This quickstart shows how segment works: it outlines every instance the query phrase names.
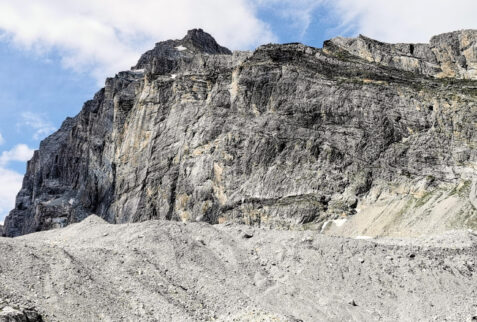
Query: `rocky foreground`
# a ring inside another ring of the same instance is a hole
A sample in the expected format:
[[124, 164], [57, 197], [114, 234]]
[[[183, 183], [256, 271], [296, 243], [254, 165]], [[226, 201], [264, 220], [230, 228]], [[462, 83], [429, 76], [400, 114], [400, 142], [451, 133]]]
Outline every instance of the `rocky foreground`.
[[155, 221], [132, 224], [112, 225], [93, 215], [82, 222], [63, 229], [37, 233], [14, 239], [0, 238], [0, 308], [8, 307], [0, 313], [0, 321], [26, 321], [4, 319], [14, 307], [21, 307], [37, 311], [45, 321], [349, 321], [470, 321], [477, 318], [477, 235], [470, 231], [451, 232], [439, 237], [415, 239], [351, 239], [321, 235], [315, 231], [282, 231], [233, 225]]

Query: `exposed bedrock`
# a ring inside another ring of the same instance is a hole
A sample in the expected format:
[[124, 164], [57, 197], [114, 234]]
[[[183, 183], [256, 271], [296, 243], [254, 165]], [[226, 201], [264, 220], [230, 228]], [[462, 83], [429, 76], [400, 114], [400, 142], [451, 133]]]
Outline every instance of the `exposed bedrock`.
[[111, 223], [137, 222], [156, 218], [214, 223], [233, 222], [287, 228], [315, 228], [329, 233], [349, 235], [368, 234], [372, 235], [421, 234], [457, 228], [477, 228], [476, 193], [476, 125], [477, 120], [476, 31], [462, 31], [436, 36], [426, 45], [385, 44], [363, 37], [352, 39], [337, 38], [325, 43], [324, 50], [299, 44], [265, 45], [252, 52], [230, 52], [202, 30], [192, 30], [184, 39], [162, 42], [141, 57], [137, 66], [106, 80], [105, 85], [76, 117], [67, 119], [58, 131], [43, 141], [30, 162], [15, 208], [5, 220], [5, 236], [14, 236], [79, 222], [92, 212]]

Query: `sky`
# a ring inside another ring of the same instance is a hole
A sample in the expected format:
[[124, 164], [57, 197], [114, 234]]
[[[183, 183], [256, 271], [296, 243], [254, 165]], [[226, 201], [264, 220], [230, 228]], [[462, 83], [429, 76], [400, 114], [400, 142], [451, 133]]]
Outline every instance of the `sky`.
[[339, 36], [353, 37], [361, 34], [386, 42], [427, 42], [432, 35], [462, 29], [477, 29], [477, 1], [473, 0], [242, 0], [30, 0], [0, 0], [0, 224], [12, 208], [26, 169], [26, 161], [30, 159], [42, 140], [59, 128], [66, 117], [76, 115], [86, 100], [90, 99], [104, 84], [105, 79], [135, 64], [141, 54], [154, 46], [156, 42], [168, 39], [181, 39], [191, 28], [202, 28], [214, 36], [219, 43], [233, 50], [252, 50], [261, 44], [299, 42], [321, 48], [324, 40]]

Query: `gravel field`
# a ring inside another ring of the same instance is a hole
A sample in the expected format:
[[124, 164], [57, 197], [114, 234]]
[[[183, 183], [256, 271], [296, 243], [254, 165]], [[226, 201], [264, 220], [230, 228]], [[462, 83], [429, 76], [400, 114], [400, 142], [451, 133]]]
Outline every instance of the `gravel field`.
[[472, 321], [477, 318], [477, 235], [471, 231], [450, 232], [442, 236], [413, 239], [371, 239], [365, 240], [326, 236], [313, 231], [286, 231], [252, 228], [247, 226], [151, 221], [133, 224], [109, 225], [97, 216], [90, 216], [84, 221], [59, 230], [46, 231], [12, 239], [0, 238], [0, 307], [8, 310], [12, 307], [34, 308], [47, 321], [320, 321]]

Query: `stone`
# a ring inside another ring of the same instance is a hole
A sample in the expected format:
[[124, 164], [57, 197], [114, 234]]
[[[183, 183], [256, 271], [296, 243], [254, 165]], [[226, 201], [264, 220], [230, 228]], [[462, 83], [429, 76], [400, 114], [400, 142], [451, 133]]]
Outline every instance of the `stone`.
[[247, 239], [249, 239], [253, 237], [254, 236], [252, 232], [243, 232], [242, 234], [242, 238]]
[[31, 309], [17, 309], [10, 306], [6, 306], [0, 310], [0, 322], [42, 322], [43, 320], [41, 316], [35, 311]]

